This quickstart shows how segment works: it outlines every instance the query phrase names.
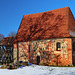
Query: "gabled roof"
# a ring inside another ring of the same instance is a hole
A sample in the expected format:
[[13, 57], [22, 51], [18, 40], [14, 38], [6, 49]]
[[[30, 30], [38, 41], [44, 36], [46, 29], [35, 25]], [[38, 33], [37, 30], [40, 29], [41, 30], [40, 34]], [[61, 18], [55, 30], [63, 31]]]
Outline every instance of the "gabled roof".
[[[45, 12], [34, 14], [24, 15], [21, 23], [16, 36], [15, 41], [16, 42], [20, 42], [24, 41], [22, 42], [29, 41], [38, 40], [45, 39], [58, 38], [67, 37], [71, 37], [71, 35], [69, 33], [69, 28], [71, 30], [75, 25], [74, 26], [75, 23], [74, 18], [71, 12], [69, 7], [64, 7], [66, 8], [62, 8], [58, 9]], [[72, 17], [72, 21], [71, 19]]]
[[12, 37], [5, 37], [5, 39], [4, 37], [0, 43], [1, 46], [8, 46], [8, 45], [12, 46], [14, 42], [14, 38]]

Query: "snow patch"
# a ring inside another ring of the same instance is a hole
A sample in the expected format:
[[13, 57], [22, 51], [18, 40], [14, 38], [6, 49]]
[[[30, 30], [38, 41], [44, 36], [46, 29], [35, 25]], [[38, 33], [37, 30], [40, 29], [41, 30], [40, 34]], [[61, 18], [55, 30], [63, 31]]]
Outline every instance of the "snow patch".
[[70, 35], [73, 37], [75, 37], [75, 31], [69, 30]]
[[28, 66], [21, 68], [13, 70], [4, 69], [0, 69], [0, 75], [75, 75], [75, 67], [57, 67], [45, 66], [31, 65], [32, 66]]

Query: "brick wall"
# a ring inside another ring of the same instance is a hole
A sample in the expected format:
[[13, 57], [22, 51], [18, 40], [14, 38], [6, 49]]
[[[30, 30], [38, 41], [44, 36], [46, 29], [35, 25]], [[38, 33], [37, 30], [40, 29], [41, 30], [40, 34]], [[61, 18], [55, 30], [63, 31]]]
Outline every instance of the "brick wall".
[[[72, 42], [70, 38], [63, 38], [61, 39], [55, 39], [41, 40], [34, 41], [28, 42], [19, 42], [19, 61], [28, 61], [32, 63], [35, 63], [36, 65], [37, 61], [37, 56], [41, 57], [40, 58], [40, 64], [46, 63], [52, 65], [58, 65], [56, 64], [61, 65], [65, 65], [72, 64], [72, 43], [71, 45]], [[59, 42], [61, 43], [61, 49], [60, 47], [57, 51], [56, 48], [56, 43]], [[15, 46], [14, 48], [14, 52], [15, 54], [18, 52], [15, 52], [16, 50]], [[30, 45], [30, 53], [29, 50], [29, 43]]]

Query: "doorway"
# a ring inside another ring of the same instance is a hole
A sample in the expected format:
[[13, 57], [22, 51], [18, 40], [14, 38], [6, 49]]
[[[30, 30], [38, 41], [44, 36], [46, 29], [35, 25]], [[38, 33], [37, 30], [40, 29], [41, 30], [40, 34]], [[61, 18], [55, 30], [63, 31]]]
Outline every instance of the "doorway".
[[40, 56], [37, 56], [37, 65], [39, 65], [40, 61]]

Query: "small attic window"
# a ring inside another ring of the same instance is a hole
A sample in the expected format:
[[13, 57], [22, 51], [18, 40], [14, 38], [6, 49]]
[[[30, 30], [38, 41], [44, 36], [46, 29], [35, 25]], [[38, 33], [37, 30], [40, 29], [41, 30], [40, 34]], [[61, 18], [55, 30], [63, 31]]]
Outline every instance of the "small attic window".
[[57, 42], [56, 46], [56, 50], [60, 50], [58, 49], [61, 48], [61, 43], [59, 42]]

